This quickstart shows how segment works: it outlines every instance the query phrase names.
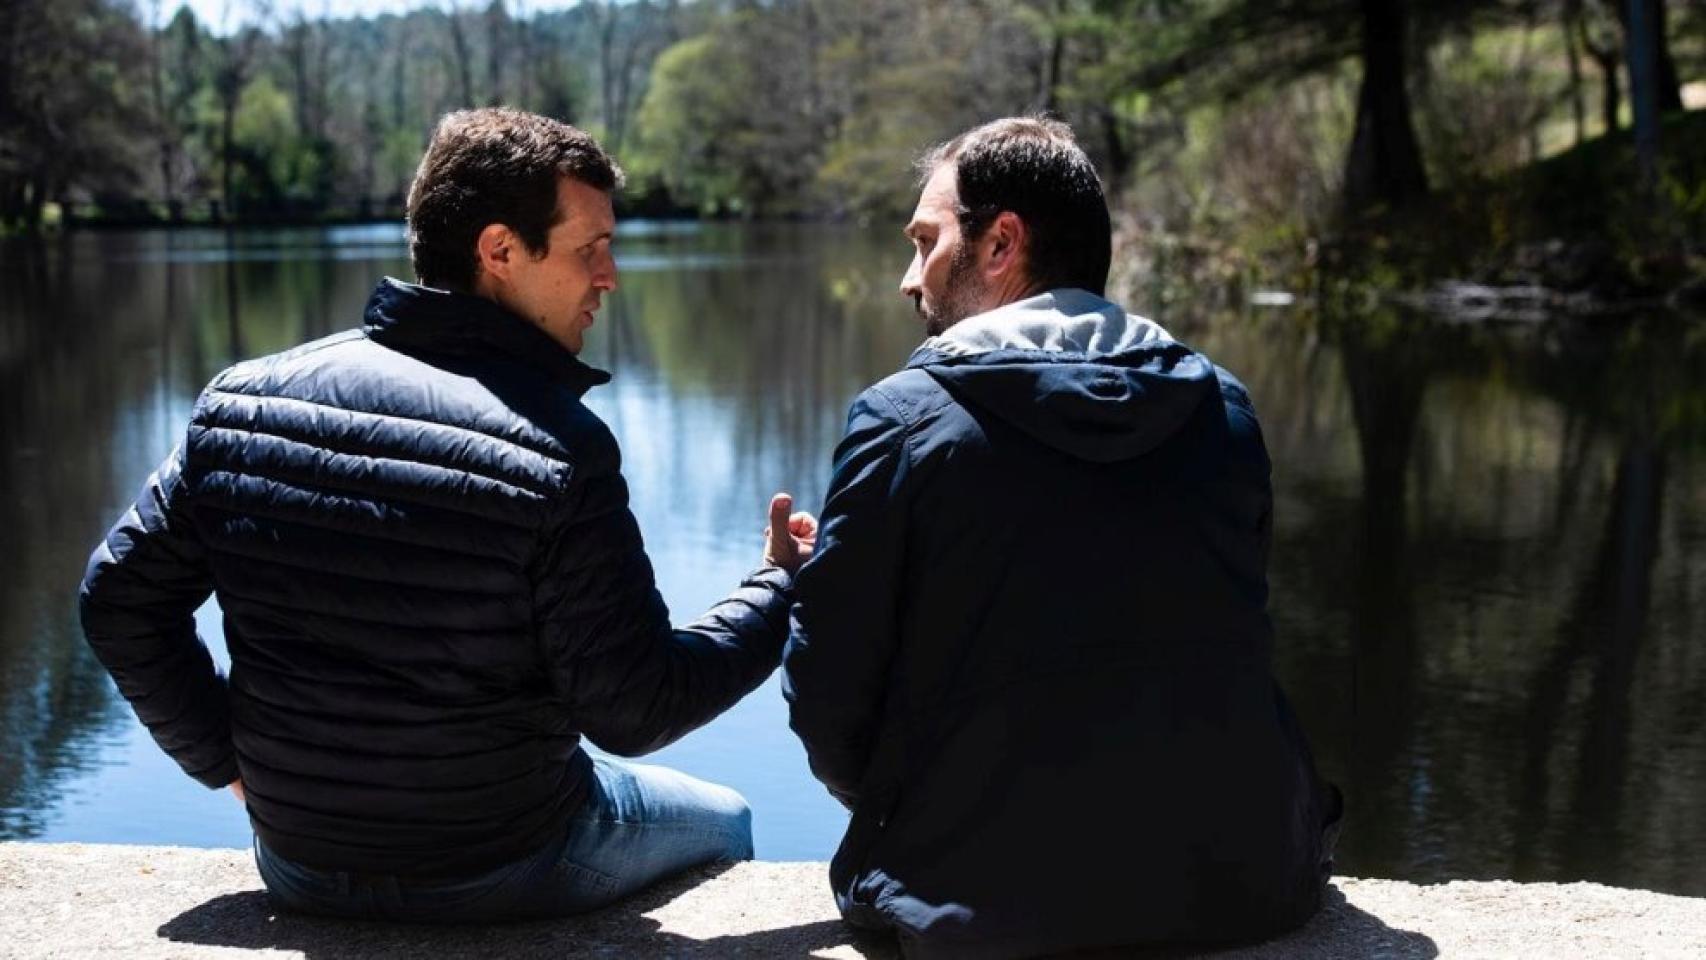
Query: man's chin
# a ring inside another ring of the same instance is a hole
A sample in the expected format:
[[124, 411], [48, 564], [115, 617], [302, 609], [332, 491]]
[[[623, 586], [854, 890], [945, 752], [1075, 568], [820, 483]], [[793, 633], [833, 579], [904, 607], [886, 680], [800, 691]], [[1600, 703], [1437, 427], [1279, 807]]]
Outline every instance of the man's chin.
[[958, 320], [947, 311], [940, 311], [926, 308], [919, 311], [920, 316], [924, 323], [924, 329], [927, 337], [934, 337], [942, 334]]
[[935, 337], [941, 335], [965, 317], [949, 314], [925, 315], [925, 329], [927, 337]]

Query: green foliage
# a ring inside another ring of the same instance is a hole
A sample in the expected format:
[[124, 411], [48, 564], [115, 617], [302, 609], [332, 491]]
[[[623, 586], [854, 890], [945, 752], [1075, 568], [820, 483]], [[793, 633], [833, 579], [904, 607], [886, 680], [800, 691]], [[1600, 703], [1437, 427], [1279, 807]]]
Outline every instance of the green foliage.
[[[1665, 132], [1656, 196], [1637, 198], [1627, 144], [1567, 146], [1601, 132], [1602, 51], [1618, 57], [1621, 26], [1607, 0], [1398, 0], [1407, 15], [1408, 96], [1434, 197], [1421, 210], [1347, 224], [1342, 193], [1363, 78], [1362, 0], [678, 0], [596, 0], [517, 18], [505, 3], [459, 4], [367, 19], [239, 18], [214, 32], [184, 7], [155, 29], [119, 0], [11, 0], [0, 12], [0, 33], [18, 54], [0, 66], [0, 227], [37, 225], [51, 201], [75, 216], [267, 219], [397, 214], [431, 126], [448, 109], [500, 101], [562, 118], [603, 137], [630, 174], [627, 210], [747, 217], [901, 218], [916, 197], [911, 164], [924, 148], [992, 117], [1046, 109], [1069, 121], [1103, 174], [1129, 238], [1149, 246], [1119, 265], [1129, 275], [1168, 264], [1222, 279], [1296, 270], [1343, 253], [1395, 259], [1394, 282], [1433, 270], [1478, 269], [1546, 237], [1595, 236], [1631, 263], [1657, 247], [1698, 258], [1706, 198], [1697, 123]], [[1670, 47], [1685, 81], [1706, 70], [1706, 40], [1698, 7], [1672, 1]]]
[[144, 160], [140, 145], [146, 142], [145, 83], [138, 67], [145, 62], [145, 34], [126, 8], [111, 0], [11, 0], [0, 8], [0, 45], [7, 51], [0, 58], [0, 229], [38, 226], [48, 203], [60, 199], [73, 183], [92, 193], [119, 197], [131, 171]]
[[825, 162], [819, 173], [825, 196], [834, 198], [837, 210], [895, 215], [908, 211], [916, 198], [917, 189], [911, 166], [926, 145], [950, 136], [956, 131], [942, 129], [938, 117], [954, 113], [954, 104], [948, 101], [968, 79], [961, 65], [945, 60], [913, 62], [887, 70], [871, 82], [870, 107], [854, 114], [843, 121], [842, 134], [830, 144]]
[[656, 62], [648, 95], [640, 111], [640, 159], [633, 163], [637, 176], [654, 176], [703, 213], [737, 212], [763, 189], [765, 157], [754, 149], [760, 146], [751, 119], [752, 98], [760, 94], [754, 72], [730, 45], [726, 34], [712, 33], [684, 40], [665, 51]]

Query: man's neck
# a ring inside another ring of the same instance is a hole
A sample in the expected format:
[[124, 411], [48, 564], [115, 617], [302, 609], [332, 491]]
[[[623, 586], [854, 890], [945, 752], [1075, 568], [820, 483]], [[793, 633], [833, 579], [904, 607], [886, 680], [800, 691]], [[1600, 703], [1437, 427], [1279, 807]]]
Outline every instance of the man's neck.
[[1003, 277], [992, 291], [993, 296], [982, 312], [988, 312], [1046, 292], [1046, 286], [1034, 281], [1027, 276]]

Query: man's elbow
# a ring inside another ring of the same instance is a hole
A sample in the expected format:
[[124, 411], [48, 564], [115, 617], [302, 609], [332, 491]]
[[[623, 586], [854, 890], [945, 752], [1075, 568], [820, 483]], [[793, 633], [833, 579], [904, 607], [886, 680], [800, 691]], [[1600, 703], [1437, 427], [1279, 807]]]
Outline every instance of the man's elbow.
[[601, 751], [624, 759], [637, 759], [658, 751], [679, 739], [681, 734], [665, 731], [650, 731], [635, 729], [604, 728], [584, 731], [586, 738]]
[[859, 797], [859, 786], [863, 776], [862, 768], [857, 768], [846, 756], [834, 757], [808, 754], [808, 765], [813, 774], [832, 796], [850, 810], [855, 808]]
[[117, 601], [104, 581], [91, 576], [85, 579], [79, 591], [78, 602], [79, 619], [86, 642], [98, 650], [115, 639], [147, 632], [154, 624], [138, 610], [130, 608]]
[[103, 540], [94, 550], [88, 559], [78, 590], [78, 602], [79, 618], [86, 636], [93, 642], [96, 635], [112, 633], [114, 619], [123, 612], [115, 601], [115, 576], [120, 570], [118, 558], [113, 554], [109, 540]]
[[790, 725], [804, 746], [811, 772], [838, 800], [849, 805], [857, 796], [859, 786], [863, 779], [867, 752], [862, 744], [828, 732], [795, 709], [791, 712]]
[[111, 635], [113, 631], [114, 612], [106, 600], [105, 592], [101, 587], [95, 568], [91, 567], [78, 589], [78, 607], [79, 621], [86, 641], [92, 646], [99, 646], [103, 638]]

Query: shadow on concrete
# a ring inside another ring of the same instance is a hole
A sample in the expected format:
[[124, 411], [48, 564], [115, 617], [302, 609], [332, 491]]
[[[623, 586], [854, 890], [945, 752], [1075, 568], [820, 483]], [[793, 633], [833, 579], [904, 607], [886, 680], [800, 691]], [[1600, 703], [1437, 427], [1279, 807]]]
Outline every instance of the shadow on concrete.
[[1392, 928], [1377, 917], [1351, 904], [1335, 885], [1327, 889], [1321, 910], [1305, 926], [1286, 936], [1262, 943], [1211, 948], [1126, 948], [1070, 954], [1071, 960], [1113, 960], [1120, 957], [1135, 960], [1183, 960], [1200, 957], [1206, 960], [1361, 960], [1375, 956], [1384, 960], [1431, 960], [1441, 954], [1434, 940], [1422, 933]]
[[[313, 960], [453, 958], [555, 958], [584, 956], [757, 957], [801, 957], [843, 946], [870, 960], [892, 960], [900, 955], [893, 941], [861, 933], [834, 919], [750, 933], [698, 939], [662, 930], [660, 922], [647, 916], [714, 872], [670, 881], [605, 910], [563, 920], [484, 926], [435, 926], [325, 919], [278, 912], [260, 890], [218, 896], [175, 917], [157, 930], [158, 936], [172, 942], [236, 948], [296, 951]], [[1321, 912], [1297, 932], [1269, 942], [1216, 949], [1127, 948], [1071, 954], [1077, 960], [1105, 958], [1256, 960], [1381, 957], [1396, 960], [1430, 960], [1440, 955], [1434, 940], [1421, 933], [1397, 929], [1355, 906], [1335, 887], [1329, 888]]]
[[1208, 954], [1217, 960], [1278, 960], [1282, 958], [1355, 958], [1379, 957], [1385, 960], [1430, 960], [1441, 955], [1436, 943], [1425, 934], [1391, 927], [1378, 917], [1350, 903], [1337, 886], [1330, 886], [1325, 894], [1321, 911], [1301, 928], [1289, 935], [1266, 943]]
[[313, 917], [279, 911], [261, 889], [217, 896], [178, 915], [157, 929], [158, 936], [171, 942], [246, 949], [295, 951], [312, 960], [419, 960], [423, 958], [556, 958], [586, 956], [755, 957], [802, 957], [830, 948], [849, 947], [870, 960], [891, 960], [899, 955], [891, 942], [868, 938], [837, 920], [826, 920], [745, 934], [721, 936], [701, 940], [662, 930], [660, 922], [645, 916], [721, 871], [713, 867], [659, 885], [604, 910], [559, 920], [473, 926], [423, 925]]

